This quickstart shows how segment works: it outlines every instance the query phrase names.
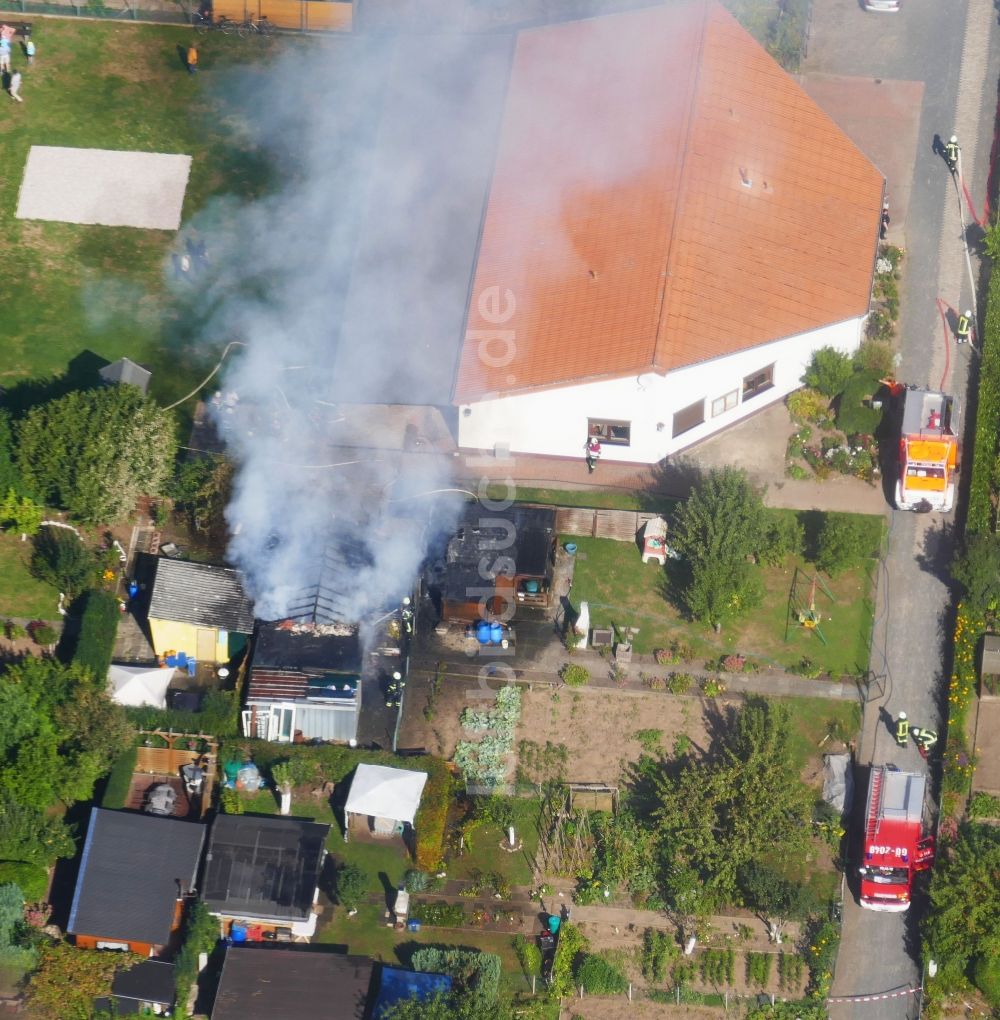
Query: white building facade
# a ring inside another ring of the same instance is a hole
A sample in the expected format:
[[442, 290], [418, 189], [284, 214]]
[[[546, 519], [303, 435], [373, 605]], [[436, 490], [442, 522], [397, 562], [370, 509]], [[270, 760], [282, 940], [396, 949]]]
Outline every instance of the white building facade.
[[826, 346], [851, 354], [863, 339], [864, 318], [855, 318], [663, 374], [650, 371], [639, 375], [482, 399], [459, 406], [458, 439], [460, 448], [564, 457], [581, 457], [589, 435], [600, 436], [603, 460], [651, 464], [693, 445], [783, 398], [802, 385], [802, 376], [815, 351]]

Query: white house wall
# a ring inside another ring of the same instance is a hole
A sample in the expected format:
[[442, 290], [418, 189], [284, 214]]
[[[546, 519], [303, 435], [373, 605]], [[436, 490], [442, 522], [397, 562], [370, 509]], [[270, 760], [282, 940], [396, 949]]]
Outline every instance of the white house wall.
[[[589, 418], [631, 422], [629, 446], [602, 443], [602, 460], [652, 464], [783, 398], [801, 385], [801, 377], [814, 351], [827, 345], [849, 353], [857, 349], [861, 339], [863, 319], [854, 319], [659, 376], [653, 373], [484, 400], [459, 407], [459, 445], [464, 449], [493, 451], [495, 447], [507, 447], [511, 452], [571, 457], [583, 457]], [[705, 422], [673, 438], [673, 414], [700, 399], [705, 399]], [[743, 379], [774, 364], [772, 388], [743, 401]], [[736, 406], [712, 417], [712, 401], [737, 391]]]

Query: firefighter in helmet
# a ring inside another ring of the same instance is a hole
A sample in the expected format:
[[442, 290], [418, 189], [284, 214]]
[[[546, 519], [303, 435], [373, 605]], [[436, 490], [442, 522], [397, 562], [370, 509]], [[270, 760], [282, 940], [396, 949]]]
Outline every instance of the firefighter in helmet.
[[895, 738], [898, 746], [904, 748], [907, 746], [909, 735], [909, 725], [906, 712], [901, 711], [896, 719]]
[[950, 171], [956, 173], [960, 150], [957, 137], [953, 134], [944, 147], [945, 159]]
[[958, 344], [964, 344], [969, 342], [972, 316], [971, 310], [967, 310], [958, 317], [956, 332], [956, 339]]

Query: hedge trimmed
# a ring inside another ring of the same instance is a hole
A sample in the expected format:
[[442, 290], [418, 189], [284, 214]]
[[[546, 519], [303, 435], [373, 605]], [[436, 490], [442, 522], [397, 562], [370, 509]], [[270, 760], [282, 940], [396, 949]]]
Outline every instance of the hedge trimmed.
[[138, 729], [152, 730], [156, 729], [171, 730], [178, 733], [204, 733], [222, 738], [235, 736], [238, 732], [239, 710], [239, 696], [237, 691], [208, 690], [205, 694], [200, 712], [192, 712], [170, 709], [161, 709], [148, 706], [129, 707], [125, 709], [127, 718]]
[[73, 662], [88, 669], [96, 679], [106, 678], [110, 667], [120, 614], [118, 600], [113, 593], [99, 590], [90, 590], [86, 596], [86, 602], [81, 621], [80, 631], [73, 657]]
[[992, 486], [1000, 425], [1000, 273], [994, 270], [991, 275], [988, 293], [982, 341], [982, 355], [979, 368], [978, 403], [970, 479], [969, 499], [966, 527], [967, 532], [988, 531], [993, 526]]
[[101, 802], [103, 808], [118, 810], [124, 808], [130, 787], [131, 778], [135, 769], [137, 757], [137, 747], [133, 746], [123, 752], [114, 762], [107, 779]]

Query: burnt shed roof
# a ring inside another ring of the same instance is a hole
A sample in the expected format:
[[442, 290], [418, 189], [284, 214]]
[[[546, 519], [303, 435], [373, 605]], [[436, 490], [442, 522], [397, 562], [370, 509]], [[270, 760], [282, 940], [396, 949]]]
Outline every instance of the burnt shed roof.
[[325, 852], [325, 844], [331, 825], [297, 819], [220, 815], [213, 822], [201, 887], [203, 899], [210, 911], [286, 921], [303, 920], [309, 915]]
[[148, 614], [151, 618], [192, 624], [198, 626], [217, 628], [244, 634], [251, 634], [254, 622], [253, 605], [244, 590], [240, 573], [231, 568], [162, 557], [158, 559]]
[[142, 814], [92, 808], [67, 929], [70, 933], [94, 936], [112, 941], [128, 941], [164, 945], [169, 940], [180, 883], [185, 891], [193, 889], [206, 829], [202, 824]]
[[277, 669], [292, 669], [304, 671], [331, 671], [340, 673], [359, 674], [362, 668], [362, 655], [359, 634], [356, 627], [339, 626], [335, 632], [284, 627], [280, 624], [263, 624], [258, 628], [253, 653], [253, 666]]
[[[489, 511], [477, 504], [469, 504], [441, 557], [431, 563], [429, 583], [440, 590], [445, 597], [466, 599], [471, 589], [480, 589], [492, 578], [484, 575], [481, 565], [485, 558], [488, 569], [497, 568], [498, 572], [513, 571], [513, 575], [546, 576], [555, 529], [556, 514], [553, 508], [516, 505], [502, 511]], [[505, 563], [508, 558], [513, 565]]]
[[273, 1020], [293, 1014], [302, 1017], [322, 1017], [328, 1020], [363, 1020], [369, 994], [373, 965], [367, 958], [303, 949], [291, 949], [262, 946], [232, 946], [227, 951], [210, 1020]]

